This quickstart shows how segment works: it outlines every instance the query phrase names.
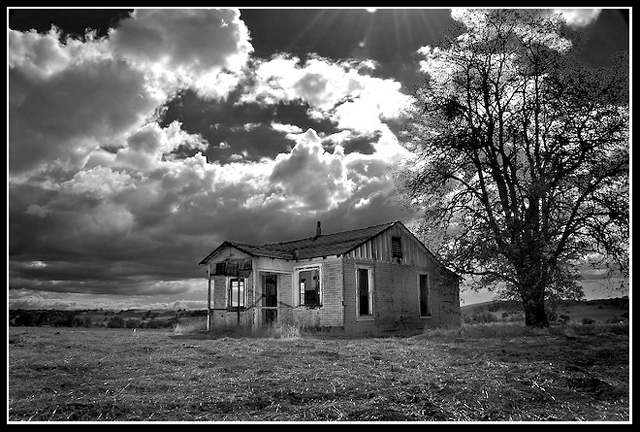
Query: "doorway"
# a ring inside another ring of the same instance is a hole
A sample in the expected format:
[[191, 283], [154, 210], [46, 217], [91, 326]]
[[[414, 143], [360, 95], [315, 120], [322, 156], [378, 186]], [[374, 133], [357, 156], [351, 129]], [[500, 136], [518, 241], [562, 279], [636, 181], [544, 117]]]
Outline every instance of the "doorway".
[[263, 285], [264, 301], [263, 306], [265, 307], [263, 317], [263, 323], [267, 325], [274, 323], [277, 319], [277, 308], [278, 304], [277, 295], [277, 274], [265, 274], [263, 281]]

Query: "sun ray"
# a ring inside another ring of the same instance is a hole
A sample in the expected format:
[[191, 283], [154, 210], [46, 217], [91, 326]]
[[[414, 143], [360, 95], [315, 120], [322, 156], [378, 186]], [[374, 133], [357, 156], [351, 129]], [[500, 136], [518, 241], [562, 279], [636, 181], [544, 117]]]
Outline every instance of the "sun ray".
[[286, 45], [286, 51], [294, 51], [294, 49], [303, 39], [308, 34], [313, 31], [316, 26], [323, 20], [330, 10], [326, 9], [319, 9], [313, 17], [294, 38], [292, 38], [291, 42]]

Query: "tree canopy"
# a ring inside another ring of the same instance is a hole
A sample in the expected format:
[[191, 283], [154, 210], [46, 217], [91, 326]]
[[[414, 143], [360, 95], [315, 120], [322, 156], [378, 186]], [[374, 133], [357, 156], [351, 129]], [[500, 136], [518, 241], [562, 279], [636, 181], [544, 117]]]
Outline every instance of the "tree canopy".
[[421, 229], [441, 258], [460, 274], [474, 277], [485, 286], [502, 286], [507, 294], [523, 300], [527, 325], [548, 326], [543, 302], [553, 296], [580, 298], [579, 269], [586, 261], [628, 272], [629, 206], [629, 128], [628, 69], [622, 58], [611, 68], [594, 70], [581, 65], [571, 54], [572, 43], [563, 36], [564, 26], [561, 17], [527, 10], [468, 10], [455, 12], [465, 31], [449, 38], [443, 47], [423, 47], [425, 81], [416, 92], [416, 103], [403, 139], [414, 155], [398, 172], [401, 188], [411, 203], [424, 212]]

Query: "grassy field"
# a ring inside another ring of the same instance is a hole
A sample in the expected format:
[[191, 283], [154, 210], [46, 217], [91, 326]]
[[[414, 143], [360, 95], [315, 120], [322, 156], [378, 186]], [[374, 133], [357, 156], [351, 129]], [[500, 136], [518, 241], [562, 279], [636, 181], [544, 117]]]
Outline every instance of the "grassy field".
[[401, 337], [349, 337], [323, 333], [309, 334], [292, 331], [287, 333], [237, 334], [232, 332], [207, 334], [183, 326], [179, 330], [145, 329], [9, 327], [9, 382], [8, 421], [31, 421], [258, 421], [384, 421], [388, 422], [423, 421], [586, 421], [629, 422], [629, 324], [569, 325], [539, 331], [502, 323], [466, 326], [461, 330], [437, 330]]

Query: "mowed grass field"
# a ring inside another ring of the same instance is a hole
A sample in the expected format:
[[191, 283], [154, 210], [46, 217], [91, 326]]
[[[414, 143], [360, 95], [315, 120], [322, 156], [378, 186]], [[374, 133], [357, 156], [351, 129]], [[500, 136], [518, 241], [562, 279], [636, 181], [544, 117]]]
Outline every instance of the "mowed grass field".
[[535, 331], [519, 325], [495, 324], [463, 326], [463, 330], [435, 330], [412, 336], [356, 337], [318, 333], [293, 333], [285, 337], [228, 333], [178, 332], [166, 329], [144, 329], [9, 327], [9, 384], [8, 417], [9, 422], [30, 421], [96, 422], [111, 421], [239, 421], [350, 421], [357, 422], [376, 421], [395, 422], [418, 421], [596, 421], [629, 422], [629, 325], [567, 326]]

